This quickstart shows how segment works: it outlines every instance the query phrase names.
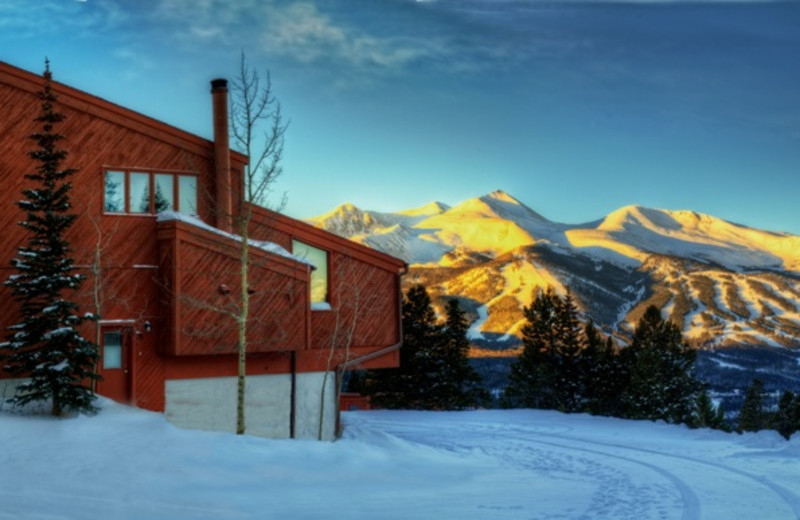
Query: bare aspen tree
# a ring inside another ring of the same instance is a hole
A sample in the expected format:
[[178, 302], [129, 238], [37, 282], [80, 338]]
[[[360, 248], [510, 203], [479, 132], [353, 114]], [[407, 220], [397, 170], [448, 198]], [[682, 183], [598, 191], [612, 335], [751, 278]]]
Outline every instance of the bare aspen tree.
[[250, 291], [249, 276], [250, 259], [249, 240], [253, 204], [266, 206], [274, 184], [282, 172], [281, 161], [287, 124], [283, 120], [280, 103], [273, 94], [270, 75], [268, 71], [263, 81], [257, 70], [249, 68], [243, 52], [237, 77], [232, 82], [230, 105], [230, 129], [235, 144], [239, 150], [249, 157], [249, 163], [244, 166], [242, 187], [243, 192], [238, 199], [239, 206], [232, 219], [234, 232], [241, 236], [241, 245], [239, 254], [240, 266], [240, 305], [238, 314], [234, 318], [237, 325], [238, 347], [237, 402], [237, 417], [236, 434], [245, 434], [245, 407], [247, 336], [247, 324], [249, 316]]
[[[352, 317], [348, 320], [343, 314], [342, 305], [338, 306], [335, 312], [335, 321], [330, 343], [320, 394], [318, 433], [318, 440], [323, 440], [324, 421], [326, 392], [328, 378], [331, 371], [337, 350], [343, 351], [341, 363], [346, 363], [350, 358], [350, 349], [359, 311], [360, 299], [360, 291], [357, 286], [353, 292], [352, 309]], [[335, 381], [336, 391], [334, 406], [338, 407], [339, 396], [341, 392], [340, 381]], [[343, 284], [342, 279], [338, 277], [338, 285]], [[356, 282], [350, 278], [349, 282]]]
[[[87, 267], [91, 277], [91, 300], [94, 314], [98, 317], [93, 323], [95, 336], [94, 343], [99, 346], [102, 341], [102, 326], [101, 321], [104, 314], [104, 305], [107, 288], [107, 281], [105, 275], [104, 257], [106, 251], [109, 247], [119, 225], [109, 232], [104, 232], [92, 209], [85, 213], [95, 231], [95, 239], [90, 262]], [[97, 386], [97, 379], [92, 379], [92, 391], [96, 392]], [[97, 360], [93, 367], [93, 373], [97, 375], [98, 369]], [[90, 204], [90, 208], [95, 208], [94, 197]]]
[[342, 388], [342, 380], [339, 376], [339, 371], [351, 361], [351, 351], [357, 326], [363, 320], [367, 320], [375, 312], [381, 297], [370, 285], [371, 279], [360, 274], [356, 268], [358, 263], [351, 258], [340, 258], [336, 265], [332, 278], [335, 282], [333, 290], [337, 295], [337, 304], [333, 310], [334, 322], [326, 360], [326, 367], [323, 377], [320, 398], [318, 430], [317, 434], [318, 440], [323, 440], [326, 399], [328, 379], [332, 371], [336, 371], [333, 405], [337, 414]]

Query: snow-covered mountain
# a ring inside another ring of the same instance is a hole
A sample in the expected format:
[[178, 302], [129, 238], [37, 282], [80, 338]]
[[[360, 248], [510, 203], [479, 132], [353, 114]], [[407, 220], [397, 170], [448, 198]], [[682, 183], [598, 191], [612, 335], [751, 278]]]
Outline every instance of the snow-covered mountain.
[[476, 344], [494, 348], [516, 344], [523, 318], [521, 309], [529, 304], [537, 289], [551, 286], [562, 293], [569, 288], [584, 313], [611, 334], [626, 337], [647, 306], [653, 303], [683, 328], [687, 338], [697, 344], [722, 346], [749, 344], [792, 347], [800, 346], [800, 236], [759, 230], [695, 212], [627, 206], [591, 223], [570, 225], [552, 222], [501, 190], [449, 207], [437, 201], [416, 209], [393, 213], [362, 210], [349, 203], [310, 221], [317, 226], [406, 260], [412, 267], [405, 283], [423, 282], [440, 305], [445, 297], [459, 297], [474, 321], [469, 333]]

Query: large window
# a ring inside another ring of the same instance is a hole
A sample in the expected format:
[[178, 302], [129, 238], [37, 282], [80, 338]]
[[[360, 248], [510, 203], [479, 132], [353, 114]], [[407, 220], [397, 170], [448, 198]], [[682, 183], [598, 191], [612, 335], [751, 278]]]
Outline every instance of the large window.
[[304, 258], [312, 263], [316, 269], [312, 271], [311, 278], [311, 302], [314, 303], [328, 302], [328, 252], [293, 239], [292, 244], [293, 250], [293, 254]]
[[105, 175], [105, 187], [104, 208], [106, 212], [119, 213], [152, 214], [169, 210], [174, 210], [193, 215], [197, 215], [197, 176], [188, 174], [148, 172], [144, 171], [106, 170]]

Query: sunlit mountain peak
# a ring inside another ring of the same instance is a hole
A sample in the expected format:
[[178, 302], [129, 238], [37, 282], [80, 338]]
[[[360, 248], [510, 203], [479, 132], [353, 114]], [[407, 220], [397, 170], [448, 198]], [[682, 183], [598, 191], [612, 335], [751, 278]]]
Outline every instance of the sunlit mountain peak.
[[433, 201], [420, 207], [396, 212], [397, 215], [402, 215], [411, 217], [424, 216], [430, 216], [440, 214], [450, 209], [450, 206], [438, 201]]

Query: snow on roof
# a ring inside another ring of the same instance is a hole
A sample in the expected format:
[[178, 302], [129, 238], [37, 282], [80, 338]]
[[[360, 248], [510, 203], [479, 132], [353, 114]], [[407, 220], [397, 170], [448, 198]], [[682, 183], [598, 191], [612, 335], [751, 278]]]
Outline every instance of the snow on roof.
[[[212, 226], [195, 217], [182, 213], [174, 211], [164, 211], [157, 214], [157, 222], [163, 222], [177, 220], [188, 224], [237, 241], [241, 241], [242, 236], [226, 232]], [[314, 264], [306, 258], [289, 253], [285, 248], [273, 242], [248, 239], [248, 244], [252, 247], [296, 261], [310, 266], [316, 268]]]

